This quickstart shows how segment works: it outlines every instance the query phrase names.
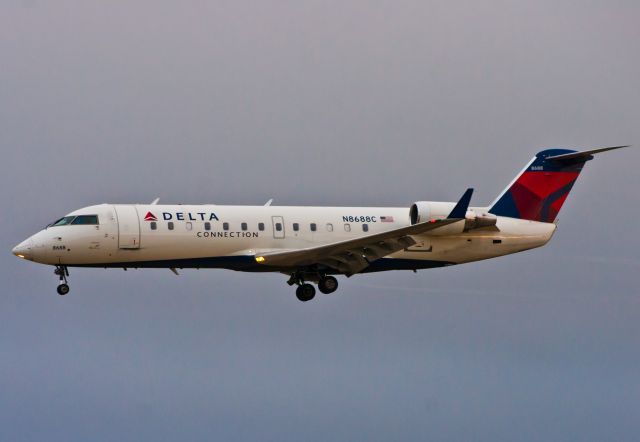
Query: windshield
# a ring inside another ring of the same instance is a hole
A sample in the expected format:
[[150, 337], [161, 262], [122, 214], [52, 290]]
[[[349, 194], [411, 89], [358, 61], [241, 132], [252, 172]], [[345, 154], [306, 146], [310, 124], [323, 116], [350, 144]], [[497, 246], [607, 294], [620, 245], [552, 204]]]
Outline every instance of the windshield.
[[50, 224], [49, 226], [60, 226], [67, 225], [71, 223], [75, 217], [76, 216], [66, 216]]
[[55, 221], [47, 226], [48, 227], [58, 226], [73, 225], [97, 225], [99, 224], [97, 215], [76, 215], [72, 216], [66, 216]]
[[98, 223], [98, 216], [96, 215], [78, 215], [71, 223], [71, 224], [76, 225], [80, 224], [85, 225], [97, 225]]

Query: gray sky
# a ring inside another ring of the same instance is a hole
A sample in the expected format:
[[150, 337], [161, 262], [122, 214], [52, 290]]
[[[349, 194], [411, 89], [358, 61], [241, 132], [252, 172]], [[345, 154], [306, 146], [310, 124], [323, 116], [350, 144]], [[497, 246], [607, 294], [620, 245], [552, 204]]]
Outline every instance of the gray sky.
[[560, 229], [547, 247], [506, 258], [437, 270], [387, 273], [342, 279], [340, 292], [302, 305], [280, 275], [255, 275], [221, 271], [184, 271], [179, 278], [168, 271], [71, 270], [71, 294], [57, 297], [52, 268], [16, 260], [9, 248], [52, 220], [76, 208], [100, 202], [149, 202], [159, 195], [165, 203], [260, 204], [273, 196], [279, 204], [407, 206], [417, 200], [456, 200], [468, 185], [477, 188], [472, 204], [488, 204], [534, 153], [548, 147], [584, 148], [640, 142], [640, 58], [638, 54], [640, 6], [634, 1], [443, 2], [405, 1], [113, 2], [10, 0], [0, 4], [0, 180], [1, 265], [4, 287], [0, 300], [0, 440], [425, 440], [635, 440], [640, 429], [640, 319], [638, 237], [639, 148], [605, 154], [588, 164], [561, 213]]

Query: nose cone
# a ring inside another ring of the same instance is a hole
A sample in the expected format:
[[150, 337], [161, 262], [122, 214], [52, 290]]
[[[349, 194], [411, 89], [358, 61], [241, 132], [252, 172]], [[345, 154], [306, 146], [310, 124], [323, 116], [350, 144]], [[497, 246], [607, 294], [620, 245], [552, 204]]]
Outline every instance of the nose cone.
[[32, 242], [31, 237], [16, 246], [12, 250], [13, 254], [20, 258], [27, 259], [32, 259]]

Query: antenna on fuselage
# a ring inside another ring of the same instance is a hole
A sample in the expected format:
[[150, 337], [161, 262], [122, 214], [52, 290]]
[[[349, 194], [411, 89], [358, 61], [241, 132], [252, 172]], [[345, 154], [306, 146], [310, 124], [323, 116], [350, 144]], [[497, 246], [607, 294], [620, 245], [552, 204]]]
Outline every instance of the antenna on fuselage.
[[265, 206], [270, 206], [272, 204], [273, 200], [273, 198], [269, 199], [264, 205]]
[[160, 198], [159, 197], [155, 199], [150, 203], [152, 205], [156, 205], [159, 201]]

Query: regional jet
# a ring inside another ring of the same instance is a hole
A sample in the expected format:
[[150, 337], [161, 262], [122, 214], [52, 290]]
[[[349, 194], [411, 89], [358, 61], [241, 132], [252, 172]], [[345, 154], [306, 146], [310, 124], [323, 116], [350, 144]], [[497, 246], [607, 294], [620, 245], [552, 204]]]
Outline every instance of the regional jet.
[[184, 205], [136, 204], [105, 204], [89, 206], [72, 212], [53, 222], [11, 250], [18, 257], [40, 263], [55, 266], [55, 273], [59, 278], [58, 293], [63, 296], [69, 292], [69, 267], [140, 268], [167, 268], [177, 274], [180, 268], [217, 268], [251, 272], [279, 272], [288, 276], [288, 285], [297, 285], [296, 296], [302, 302], [315, 298], [316, 284], [320, 292], [327, 294], [336, 291], [338, 284], [336, 277], [391, 270], [417, 270], [454, 265], [497, 257], [539, 247], [547, 243], [555, 232], [558, 213], [583, 167], [595, 154], [628, 146], [616, 146], [583, 151], [549, 149], [539, 152], [524, 168], [491, 205], [484, 207], [469, 207], [473, 189], [467, 189], [457, 202], [417, 201], [408, 208], [272, 206], [270, 201], [262, 206]]

